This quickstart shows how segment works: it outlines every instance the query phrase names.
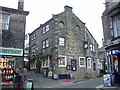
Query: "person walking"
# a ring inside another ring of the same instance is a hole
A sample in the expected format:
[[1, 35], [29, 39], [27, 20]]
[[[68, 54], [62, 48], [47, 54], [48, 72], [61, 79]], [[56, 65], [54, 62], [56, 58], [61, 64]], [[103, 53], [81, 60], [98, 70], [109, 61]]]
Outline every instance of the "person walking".
[[16, 69], [14, 72], [15, 76], [14, 81], [14, 86], [15, 90], [20, 90], [21, 88], [22, 82], [21, 78], [22, 80], [22, 76], [19, 69]]

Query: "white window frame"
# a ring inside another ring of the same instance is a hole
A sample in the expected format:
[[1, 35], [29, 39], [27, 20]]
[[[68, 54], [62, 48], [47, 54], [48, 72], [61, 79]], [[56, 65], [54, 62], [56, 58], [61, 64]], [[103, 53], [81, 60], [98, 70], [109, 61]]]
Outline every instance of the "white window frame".
[[[79, 57], [79, 67], [86, 67], [85, 57]], [[84, 65], [80, 65], [81, 59], [84, 59], [83, 64], [84, 62]]]
[[[87, 58], [87, 68], [91, 68], [91, 58]], [[90, 65], [89, 66], [89, 64], [90, 64]]]
[[67, 57], [63, 55], [59, 55], [58, 57], [60, 58], [60, 57], [64, 58], [65, 64], [66, 65], [59, 65], [59, 60], [58, 62], [58, 66], [61, 67], [66, 67], [67, 65]]
[[61, 46], [65, 46], [65, 38], [63, 37], [59, 37], [59, 45]]
[[[4, 14], [0, 13], [0, 28], [2, 29], [9, 30], [10, 17], [10, 15], [6, 14]], [[7, 19], [5, 20], [3, 20], [3, 15], [6, 15], [7, 17]]]

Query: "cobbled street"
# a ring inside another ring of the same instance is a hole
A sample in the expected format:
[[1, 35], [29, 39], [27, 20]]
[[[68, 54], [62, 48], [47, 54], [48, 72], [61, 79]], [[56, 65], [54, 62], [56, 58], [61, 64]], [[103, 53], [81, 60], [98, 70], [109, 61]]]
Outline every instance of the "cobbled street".
[[[28, 78], [33, 79], [34, 87], [35, 88], [97, 88], [95, 87], [101, 85], [103, 81], [102, 82], [102, 78], [98, 78], [90, 80], [85, 80], [87, 81], [83, 80], [73, 80], [69, 82], [66, 82], [62, 80], [57, 80], [45, 78], [44, 76], [39, 73], [36, 73], [32, 71], [27, 71], [22, 75], [25, 75], [27, 78], [28, 80]], [[90, 85], [88, 85], [89, 82]], [[92, 87], [91, 85], [92, 83]]]
[[65, 84], [66, 83], [66, 84], [70, 82], [66, 82], [65, 82], [61, 80], [47, 79], [49, 78], [45, 77], [39, 73], [36, 73], [32, 71], [26, 71], [25, 73], [25, 70], [23, 76], [24, 74], [27, 78], [28, 80], [28, 78], [33, 79], [34, 87], [35, 88], [49, 88], [59, 85]]

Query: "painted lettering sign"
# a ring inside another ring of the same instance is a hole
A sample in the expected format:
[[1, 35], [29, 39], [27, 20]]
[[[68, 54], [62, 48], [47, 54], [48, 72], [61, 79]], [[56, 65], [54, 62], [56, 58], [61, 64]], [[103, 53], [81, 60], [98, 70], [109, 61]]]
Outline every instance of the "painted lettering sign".
[[19, 56], [23, 56], [23, 49], [19, 49], [11, 48], [0, 48], [0, 55], [6, 55]]

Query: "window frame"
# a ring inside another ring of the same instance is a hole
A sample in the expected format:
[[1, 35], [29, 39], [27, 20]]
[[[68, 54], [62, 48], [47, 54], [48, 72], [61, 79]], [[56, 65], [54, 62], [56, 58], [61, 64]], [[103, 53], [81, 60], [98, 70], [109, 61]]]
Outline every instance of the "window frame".
[[[10, 15], [9, 14], [1, 13], [0, 14], [0, 28], [3, 30], [9, 30], [10, 20]], [[7, 18], [4, 22], [3, 18], [3, 15], [6, 15], [7, 17]], [[3, 27], [4, 24], [4, 29]], [[5, 23], [5, 21], [6, 21], [6, 22]]]
[[[92, 66], [91, 58], [87, 58], [87, 68], [91, 68], [92, 67], [91, 64]], [[90, 61], [91, 62], [88, 61], [89, 59]], [[89, 64], [88, 65], [88, 63], [89, 63]]]
[[49, 23], [47, 26], [46, 24], [46, 31], [47, 33], [50, 29]]
[[42, 43], [42, 47], [43, 49], [46, 48], [45, 40], [43, 40]]
[[47, 40], [43, 40], [42, 43], [42, 48], [45, 49], [43, 48], [48, 48], [50, 46], [49, 41], [49, 39], [45, 39]]
[[120, 37], [120, 25], [119, 27], [120, 23], [120, 15], [119, 14], [112, 17], [112, 21], [113, 33], [113, 37], [115, 38]]
[[[65, 37], [59, 37], [59, 46], [65, 46], [65, 41], [66, 41]], [[62, 39], [63, 39], [63, 40], [62, 41]]]
[[45, 43], [46, 48], [49, 47], [49, 40], [47, 39], [46, 38]]
[[[79, 67], [86, 67], [85, 57], [79, 57]], [[84, 65], [80, 65], [81, 59], [84, 59], [83, 64], [84, 62]]]
[[[58, 58], [59, 58], [58, 61], [58, 67], [66, 67], [67, 65], [67, 56], [63, 55], [59, 55]], [[60, 65], [59, 62], [60, 57], [61, 58], [64, 58], [64, 65]]]
[[31, 50], [33, 54], [35, 51], [36, 45], [35, 44], [30, 48], [33, 50]]
[[[42, 68], [46, 68], [50, 67], [50, 56], [46, 57], [48, 58], [42, 59], [42, 67]], [[44, 64], [43, 61], [45, 61], [45, 67], [43, 64]], [[46, 60], [48, 63], [49, 64], [46, 64]]]

